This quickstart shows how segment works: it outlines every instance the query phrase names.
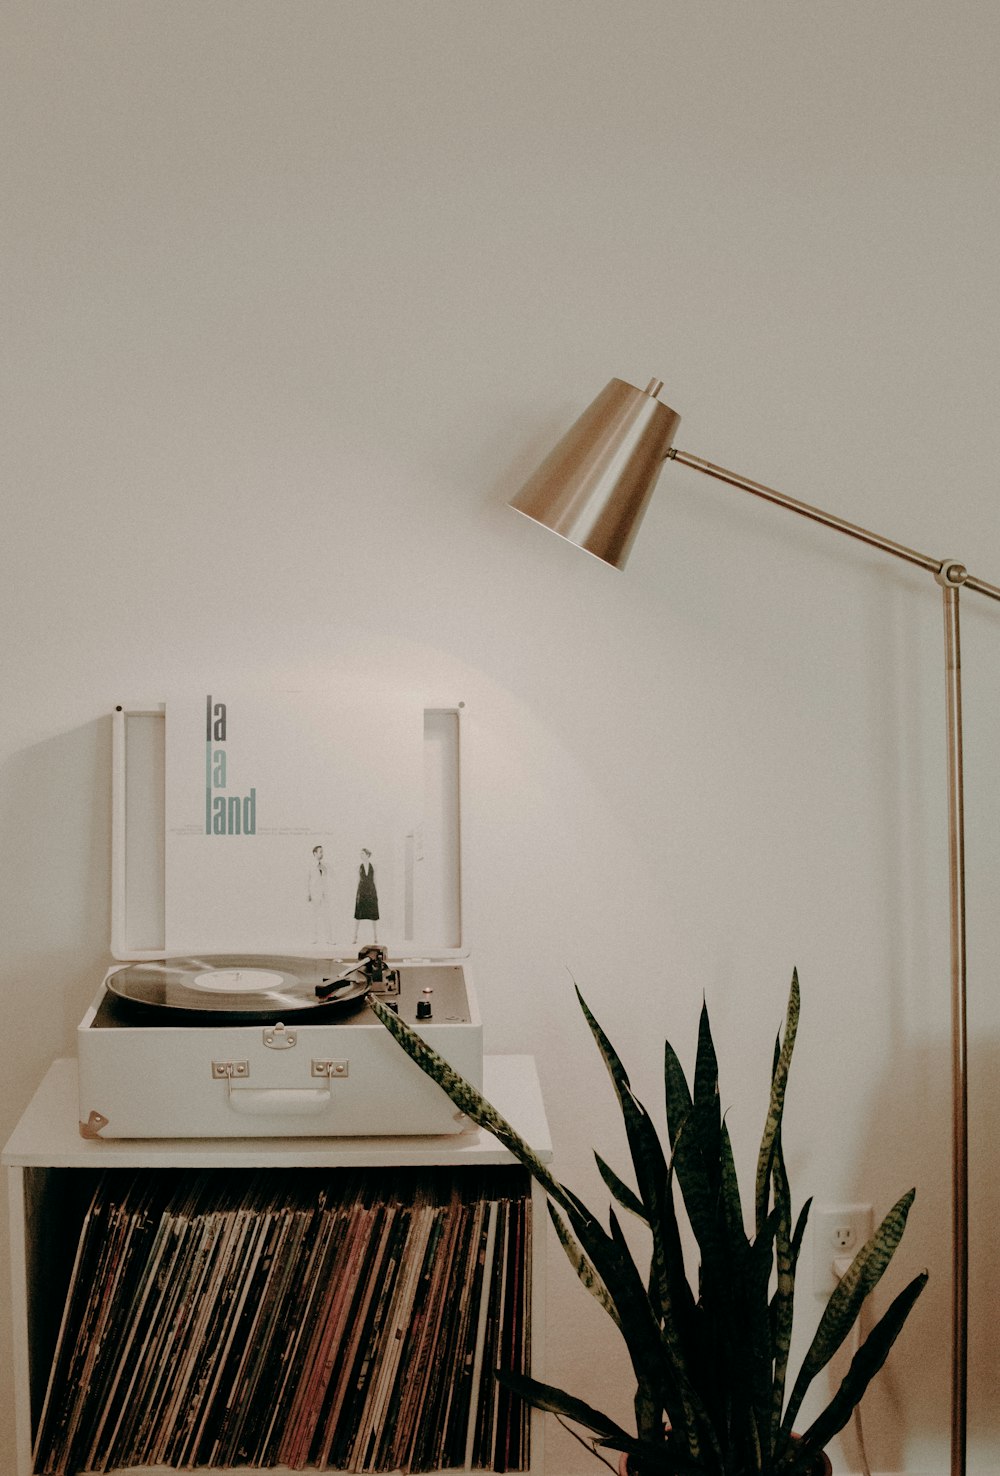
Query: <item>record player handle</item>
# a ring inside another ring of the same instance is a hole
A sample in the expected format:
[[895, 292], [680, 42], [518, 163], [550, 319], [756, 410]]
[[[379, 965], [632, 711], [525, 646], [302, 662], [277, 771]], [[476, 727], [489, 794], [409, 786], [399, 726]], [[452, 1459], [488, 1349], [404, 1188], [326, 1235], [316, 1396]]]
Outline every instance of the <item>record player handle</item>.
[[332, 1081], [328, 1078], [323, 1086], [303, 1088], [236, 1087], [229, 1080], [227, 1095], [229, 1105], [234, 1111], [250, 1115], [302, 1115], [323, 1112], [332, 1105]]

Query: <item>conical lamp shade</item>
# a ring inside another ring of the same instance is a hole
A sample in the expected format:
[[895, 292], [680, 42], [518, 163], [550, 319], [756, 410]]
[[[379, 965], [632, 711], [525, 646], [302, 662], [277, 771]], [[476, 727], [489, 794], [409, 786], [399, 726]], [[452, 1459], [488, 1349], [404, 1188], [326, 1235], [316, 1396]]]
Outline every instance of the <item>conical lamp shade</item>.
[[622, 570], [681, 417], [657, 399], [658, 380], [645, 392], [619, 379], [612, 379], [509, 504], [573, 543]]

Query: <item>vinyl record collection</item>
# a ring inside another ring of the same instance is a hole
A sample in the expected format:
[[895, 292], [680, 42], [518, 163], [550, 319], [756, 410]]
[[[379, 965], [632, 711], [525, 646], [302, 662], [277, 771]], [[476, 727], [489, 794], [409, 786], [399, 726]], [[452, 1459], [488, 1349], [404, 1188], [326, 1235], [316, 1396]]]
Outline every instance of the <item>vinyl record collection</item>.
[[222, 1469], [232, 1467], [422, 1472], [446, 1467], [515, 1472], [529, 1467], [529, 1412], [494, 1377], [495, 1368], [527, 1371], [530, 1361], [530, 1202], [527, 1178], [516, 1168], [439, 1169], [103, 1171], [86, 1208], [35, 1445], [35, 1471], [55, 1476], [149, 1466]]

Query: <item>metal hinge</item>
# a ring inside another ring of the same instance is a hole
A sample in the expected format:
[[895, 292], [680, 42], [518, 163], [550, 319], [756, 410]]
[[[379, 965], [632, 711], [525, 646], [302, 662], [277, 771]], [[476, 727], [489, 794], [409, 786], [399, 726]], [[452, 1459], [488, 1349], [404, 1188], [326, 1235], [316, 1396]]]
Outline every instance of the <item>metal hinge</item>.
[[265, 1028], [263, 1032], [263, 1044], [267, 1047], [273, 1049], [287, 1049], [295, 1047], [297, 1043], [297, 1032], [287, 1030], [283, 1022], [278, 1022], [272, 1027]]

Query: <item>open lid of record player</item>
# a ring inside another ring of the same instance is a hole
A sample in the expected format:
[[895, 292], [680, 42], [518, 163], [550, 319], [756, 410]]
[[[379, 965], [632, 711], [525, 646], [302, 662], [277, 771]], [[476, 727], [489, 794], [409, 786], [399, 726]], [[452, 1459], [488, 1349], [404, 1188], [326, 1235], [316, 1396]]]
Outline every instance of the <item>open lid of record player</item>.
[[[355, 704], [318, 702], [319, 717], [302, 696], [290, 705], [282, 693], [280, 715], [262, 746], [250, 740], [267, 699], [199, 695], [148, 707], [121, 707], [113, 714], [113, 836], [112, 955], [119, 960], [153, 960], [175, 955], [237, 954], [352, 959], [364, 945], [378, 942], [393, 959], [463, 957], [461, 743], [463, 704], [431, 707], [402, 696], [403, 713], [361, 698]], [[321, 781], [308, 790], [313, 810], [296, 803], [286, 781], [300, 766], [305, 761], [321, 765]], [[306, 736], [298, 751], [295, 746], [300, 728]]]

